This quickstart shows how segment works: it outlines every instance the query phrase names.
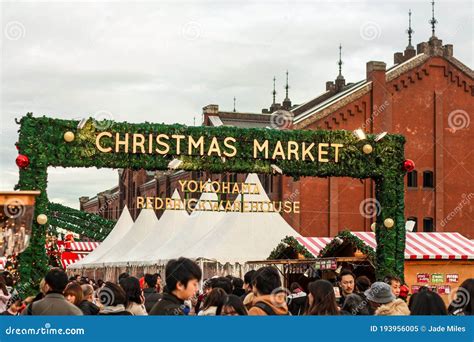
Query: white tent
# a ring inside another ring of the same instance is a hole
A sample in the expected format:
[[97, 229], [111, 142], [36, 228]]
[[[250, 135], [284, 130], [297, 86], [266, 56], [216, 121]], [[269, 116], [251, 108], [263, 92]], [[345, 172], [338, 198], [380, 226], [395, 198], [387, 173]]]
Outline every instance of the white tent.
[[[218, 197], [216, 193], [212, 191], [211, 184], [209, 180], [206, 184], [205, 191], [201, 195], [196, 205], [196, 209], [184, 220], [180, 222], [181, 226], [176, 232], [174, 236], [163, 244], [160, 248], [154, 249], [150, 254], [144, 254], [142, 259], [138, 264], [143, 265], [147, 265], [165, 262], [167, 260], [182, 256], [186, 256], [187, 252], [192, 246], [200, 241], [217, 223], [223, 219], [226, 214], [222, 211], [212, 211], [212, 203], [207, 201], [218, 202]], [[198, 210], [202, 206], [207, 210]]]
[[140, 264], [140, 262], [144, 260], [144, 256], [149, 255], [158, 250], [169, 240], [175, 236], [176, 236], [177, 230], [184, 225], [189, 216], [185, 208], [177, 189], [176, 188], [171, 198], [180, 202], [171, 202], [171, 208], [164, 211], [159, 221], [159, 224], [154, 226], [140, 243], [133, 248], [120, 259], [129, 264]]
[[124, 255], [142, 241], [149, 231], [157, 229], [155, 226], [159, 224], [157, 217], [153, 209], [142, 209], [131, 229], [123, 237], [111, 250], [102, 257], [96, 261], [94, 266], [113, 266], [117, 265], [117, 262], [123, 260], [122, 256]]
[[85, 267], [90, 263], [94, 263], [112, 249], [113, 249], [116, 243], [122, 239], [125, 234], [131, 229], [134, 223], [127, 206], [125, 206], [117, 222], [112, 230], [100, 245], [84, 258], [81, 260], [67, 267], [70, 269]]
[[[200, 258], [215, 260], [221, 263], [240, 263], [251, 260], [263, 260], [267, 258], [275, 247], [287, 236], [299, 237], [301, 235], [293, 229], [277, 212], [231, 212], [211, 230], [207, 232], [206, 236], [194, 244], [193, 247], [183, 253], [184, 256], [195, 259]], [[244, 195], [244, 201], [270, 201], [256, 174], [249, 174], [245, 183], [250, 183], [257, 184], [259, 190], [259, 194], [250, 194]], [[241, 200], [239, 195], [236, 201]]]

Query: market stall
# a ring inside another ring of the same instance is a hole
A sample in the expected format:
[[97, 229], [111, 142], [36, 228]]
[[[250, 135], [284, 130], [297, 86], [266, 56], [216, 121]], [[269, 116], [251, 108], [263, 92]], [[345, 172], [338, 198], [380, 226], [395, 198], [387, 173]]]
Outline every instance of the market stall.
[[[405, 282], [409, 287], [411, 293], [416, 293], [421, 286], [427, 286], [440, 294], [445, 302], [449, 301], [458, 286], [466, 279], [472, 277], [474, 266], [474, 246], [473, 242], [460, 234], [448, 232], [414, 233], [409, 232], [406, 236], [405, 263]], [[373, 232], [353, 232], [345, 231], [340, 233], [324, 246], [327, 238], [307, 237], [301, 237], [296, 239], [299, 245], [304, 247], [315, 257], [334, 257], [337, 261], [338, 265], [352, 269], [356, 275], [367, 275], [370, 279], [374, 273], [372, 261], [377, 243]], [[345, 266], [343, 259], [350, 256], [357, 257], [358, 260], [347, 260]], [[373, 268], [365, 267], [371, 264]]]
[[60, 258], [62, 267], [65, 269], [69, 266], [74, 264], [79, 261], [85, 258], [97, 248], [101, 244], [98, 242], [83, 241], [67, 242], [61, 244], [58, 240], [58, 245], [61, 251]]

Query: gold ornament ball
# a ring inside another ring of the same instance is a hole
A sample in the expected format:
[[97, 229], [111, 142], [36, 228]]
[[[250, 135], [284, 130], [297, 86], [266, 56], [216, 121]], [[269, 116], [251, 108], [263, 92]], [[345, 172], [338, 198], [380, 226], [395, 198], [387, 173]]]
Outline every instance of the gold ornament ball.
[[373, 222], [371, 225], [371, 231], [373, 231], [373, 233], [376, 229], [376, 222]]
[[41, 214], [39, 215], [38, 215], [36, 219], [38, 224], [43, 225], [47, 223], [48, 219], [46, 215], [45, 214]]
[[394, 220], [390, 218], [388, 218], [384, 220], [384, 226], [388, 228], [392, 228], [394, 225]]
[[69, 131], [68, 131], [64, 133], [64, 140], [67, 142], [72, 142], [75, 138], [75, 136], [73, 132]]
[[365, 144], [363, 147], [363, 151], [365, 154], [369, 154], [372, 153], [373, 149], [373, 147], [369, 144]]

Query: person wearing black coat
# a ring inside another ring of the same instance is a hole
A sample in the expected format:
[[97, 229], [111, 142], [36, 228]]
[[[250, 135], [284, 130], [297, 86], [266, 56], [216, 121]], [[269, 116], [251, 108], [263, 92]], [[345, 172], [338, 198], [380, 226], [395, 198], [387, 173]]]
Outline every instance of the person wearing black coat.
[[288, 308], [291, 314], [295, 316], [299, 315], [303, 315], [306, 307], [307, 301], [308, 296], [303, 290], [300, 284], [294, 281], [290, 286], [291, 294], [287, 298], [288, 304]]
[[189, 309], [184, 302], [192, 298], [197, 293], [199, 282], [202, 276], [202, 272], [199, 266], [192, 260], [184, 258], [170, 260], [167, 264], [165, 269], [166, 279], [166, 286], [162, 298], [153, 306], [148, 315], [185, 315], [189, 313]]
[[83, 300], [79, 303], [78, 307], [80, 308], [84, 315], [96, 315], [99, 313], [100, 309], [97, 305], [93, 303], [94, 288], [90, 285], [86, 284], [81, 285], [81, 286], [83, 294]]
[[98, 306], [91, 302], [87, 300], [83, 300], [78, 306], [80, 308], [83, 313], [83, 315], [96, 315], [98, 314], [100, 310]]
[[145, 274], [144, 279], [144, 288], [143, 290], [145, 301], [144, 303], [147, 313], [151, 313], [150, 312], [153, 307], [158, 301], [162, 296], [161, 294], [157, 292], [156, 286], [157, 284], [158, 274]]
[[162, 297], [152, 308], [149, 313], [151, 315], [186, 315], [187, 308], [186, 307], [183, 300], [180, 299], [174, 295], [169, 293], [164, 292]]

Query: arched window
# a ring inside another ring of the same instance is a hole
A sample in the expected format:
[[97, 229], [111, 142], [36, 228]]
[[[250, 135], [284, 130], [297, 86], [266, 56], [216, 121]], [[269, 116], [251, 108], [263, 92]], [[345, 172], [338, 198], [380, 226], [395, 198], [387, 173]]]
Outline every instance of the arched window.
[[426, 232], [431, 232], [435, 231], [433, 220], [433, 218], [427, 217], [426, 216], [423, 220], [423, 231]]
[[411, 188], [417, 188], [417, 176], [418, 178], [417, 172], [415, 169], [414, 171], [408, 172], [407, 177], [407, 186]]
[[434, 186], [434, 179], [433, 172], [431, 171], [424, 171], [423, 174], [423, 187], [426, 188], [433, 188]]

